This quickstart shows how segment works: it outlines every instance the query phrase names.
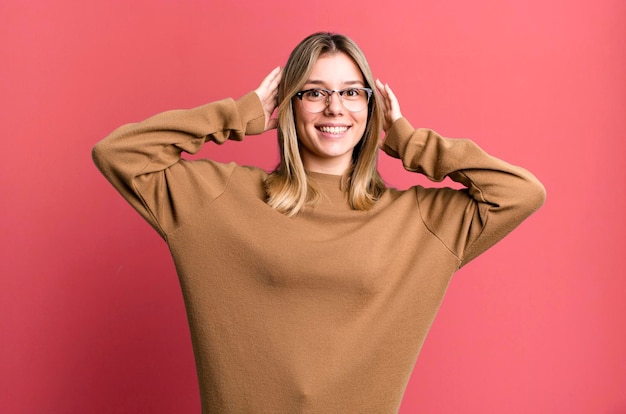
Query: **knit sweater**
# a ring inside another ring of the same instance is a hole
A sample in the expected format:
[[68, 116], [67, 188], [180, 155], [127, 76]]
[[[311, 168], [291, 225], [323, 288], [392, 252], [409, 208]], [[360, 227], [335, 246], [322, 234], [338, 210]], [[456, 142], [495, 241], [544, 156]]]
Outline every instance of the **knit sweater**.
[[398, 119], [387, 132], [383, 151], [402, 160], [404, 167], [438, 181], [448, 177], [466, 186], [462, 189], [412, 187], [404, 192], [389, 188], [369, 211], [351, 210], [339, 176], [308, 173], [323, 196], [315, 206], [308, 206], [291, 218], [266, 205], [264, 183], [267, 173], [261, 169], [204, 160], [189, 161], [181, 158], [181, 152], [197, 153], [206, 141], [223, 142], [263, 132], [264, 114], [257, 95], [250, 93], [238, 100], [227, 99], [188, 110], [168, 111], [138, 123], [122, 126], [96, 145], [92, 153], [97, 166], [120, 193], [146, 219], [167, 242], [179, 276], [189, 322], [204, 413], [396, 413], [415, 362], [453, 273], [507, 234], [542, 204], [546, 193], [540, 182], [529, 172], [488, 155], [471, 141], [444, 138], [427, 129], [414, 129], [405, 118]]

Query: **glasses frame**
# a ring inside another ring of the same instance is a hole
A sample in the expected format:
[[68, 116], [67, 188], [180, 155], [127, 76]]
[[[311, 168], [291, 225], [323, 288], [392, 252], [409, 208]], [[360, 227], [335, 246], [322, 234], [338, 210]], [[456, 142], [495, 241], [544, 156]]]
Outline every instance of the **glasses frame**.
[[[366, 87], [350, 87], [339, 90], [331, 90], [323, 88], [313, 88], [297, 92], [294, 96], [298, 97], [303, 104], [303, 108], [310, 113], [320, 113], [324, 111], [328, 106], [333, 93], [338, 93], [340, 97], [343, 107], [350, 112], [360, 112], [368, 107], [373, 93], [373, 89]], [[350, 90], [361, 90], [367, 92], [367, 102], [365, 107], [359, 110], [355, 111], [348, 109], [345, 105], [343, 98], [344, 93]], [[318, 91], [323, 92], [327, 94], [326, 100], [324, 108], [319, 111], [312, 111], [308, 110], [304, 104], [303, 99], [303, 95], [312, 91]]]

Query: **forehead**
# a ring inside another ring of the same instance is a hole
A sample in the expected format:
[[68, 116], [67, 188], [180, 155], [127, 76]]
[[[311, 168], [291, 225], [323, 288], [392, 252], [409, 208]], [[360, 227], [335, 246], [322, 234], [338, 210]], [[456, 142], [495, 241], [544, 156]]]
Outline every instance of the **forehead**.
[[334, 85], [353, 84], [356, 82], [364, 83], [363, 75], [354, 60], [346, 54], [341, 51], [336, 53], [327, 53], [320, 56], [315, 63], [307, 80], [307, 84], [319, 84]]

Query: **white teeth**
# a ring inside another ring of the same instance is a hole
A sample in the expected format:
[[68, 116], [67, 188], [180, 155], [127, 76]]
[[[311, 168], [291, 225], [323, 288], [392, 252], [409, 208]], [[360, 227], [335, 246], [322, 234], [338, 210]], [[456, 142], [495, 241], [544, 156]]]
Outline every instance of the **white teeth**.
[[318, 128], [323, 132], [326, 133], [335, 134], [339, 134], [343, 133], [347, 131], [348, 127], [344, 126], [322, 126]]

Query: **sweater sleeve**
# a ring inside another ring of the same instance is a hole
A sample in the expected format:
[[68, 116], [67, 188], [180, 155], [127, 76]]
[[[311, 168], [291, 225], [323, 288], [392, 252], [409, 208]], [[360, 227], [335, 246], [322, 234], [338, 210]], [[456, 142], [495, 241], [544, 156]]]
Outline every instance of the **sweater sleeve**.
[[265, 123], [264, 113], [260, 101], [253, 91], [238, 100], [227, 99], [204, 105], [193, 109], [168, 111], [151, 117], [141, 122], [121, 126], [95, 145], [92, 151], [93, 160], [98, 168], [124, 198], [157, 230], [162, 237], [167, 238], [167, 233], [175, 229], [184, 216], [193, 213], [192, 208], [211, 201], [224, 191], [235, 164], [220, 165], [205, 162], [201, 168], [181, 158], [182, 151], [193, 154], [199, 151], [205, 142], [210, 140], [220, 144], [228, 140], [242, 140], [245, 135], [259, 134], [263, 132]]
[[386, 137], [382, 148], [390, 156], [401, 159], [406, 170], [423, 174], [433, 181], [439, 182], [447, 177], [465, 186], [461, 191], [448, 188], [426, 189], [417, 186], [416, 192], [419, 211], [426, 226], [459, 258], [461, 267], [499, 241], [542, 205], [545, 199], [545, 187], [528, 171], [490, 156], [470, 140], [444, 138], [428, 129], [414, 129], [406, 119], [402, 118], [394, 122]]

